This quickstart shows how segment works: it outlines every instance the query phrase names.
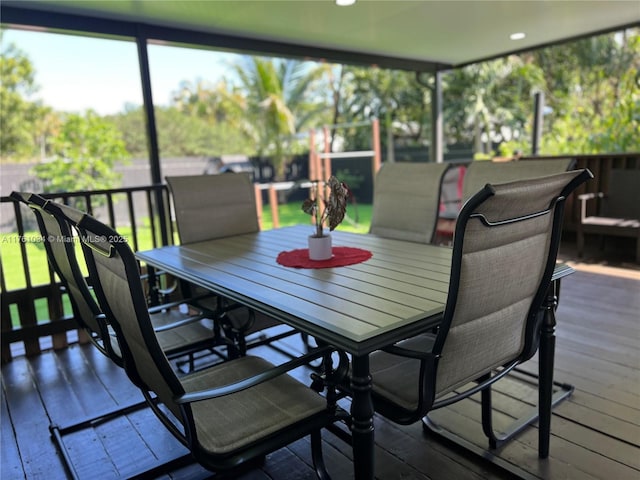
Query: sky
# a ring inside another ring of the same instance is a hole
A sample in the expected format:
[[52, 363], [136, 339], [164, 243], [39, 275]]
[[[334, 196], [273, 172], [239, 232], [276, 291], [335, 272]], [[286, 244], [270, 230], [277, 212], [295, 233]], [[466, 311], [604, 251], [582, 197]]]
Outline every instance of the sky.
[[[90, 107], [101, 115], [122, 112], [126, 103], [142, 105], [142, 97], [136, 43], [127, 41], [118, 41], [10, 29], [3, 31], [2, 48], [13, 42], [28, 56], [36, 71], [35, 80], [39, 88], [31, 100], [40, 99], [47, 105], [58, 111], [82, 112]], [[203, 79], [214, 83], [229, 70], [228, 65], [239, 57], [234, 54], [160, 45], [149, 45], [148, 50], [151, 74], [153, 98], [156, 105], [168, 105], [172, 91], [177, 91], [181, 81]]]

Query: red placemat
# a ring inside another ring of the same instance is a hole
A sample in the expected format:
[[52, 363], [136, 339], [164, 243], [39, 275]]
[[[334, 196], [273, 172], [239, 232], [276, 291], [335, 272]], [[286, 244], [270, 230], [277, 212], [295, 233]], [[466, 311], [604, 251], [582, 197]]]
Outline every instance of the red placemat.
[[350, 265], [366, 261], [372, 257], [372, 252], [363, 249], [350, 247], [332, 247], [333, 256], [329, 259], [325, 260], [310, 260], [308, 254], [308, 249], [299, 249], [278, 253], [277, 262], [283, 266], [299, 268], [326, 268]]

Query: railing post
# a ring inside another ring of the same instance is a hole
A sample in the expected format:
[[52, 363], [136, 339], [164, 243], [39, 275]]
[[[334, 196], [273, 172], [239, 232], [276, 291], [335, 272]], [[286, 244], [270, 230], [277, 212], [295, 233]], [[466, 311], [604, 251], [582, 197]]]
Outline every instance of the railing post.
[[373, 158], [372, 173], [374, 178], [381, 166], [381, 159], [380, 140], [380, 136], [379, 121], [376, 117], [372, 122], [372, 148], [374, 152]]
[[261, 231], [263, 228], [263, 208], [262, 191], [257, 183], [254, 186], [255, 195], [256, 209], [259, 227]]
[[270, 183], [269, 188], [269, 202], [271, 210], [273, 228], [278, 228], [279, 226], [278, 204], [277, 193], [274, 185]]
[[330, 155], [329, 156], [331, 147], [329, 139], [330, 135], [329, 129], [326, 125], [323, 127], [324, 143], [324, 151], [325, 155], [323, 163], [323, 173], [321, 179], [327, 182], [331, 175], [332, 169], [332, 161]]

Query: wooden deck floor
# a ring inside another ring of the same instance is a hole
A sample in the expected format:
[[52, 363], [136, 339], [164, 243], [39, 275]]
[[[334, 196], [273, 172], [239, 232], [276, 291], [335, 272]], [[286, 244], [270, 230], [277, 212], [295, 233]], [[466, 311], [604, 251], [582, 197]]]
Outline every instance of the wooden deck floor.
[[[577, 264], [578, 271], [563, 282], [557, 329], [556, 380], [572, 383], [577, 388], [572, 396], [553, 411], [550, 459], [540, 461], [537, 456], [537, 428], [532, 425], [519, 437], [495, 453], [500, 460], [520, 469], [524, 478], [563, 479], [639, 479], [640, 472], [640, 270], [634, 267], [622, 269], [592, 264]], [[35, 358], [19, 357], [2, 368], [1, 435], [1, 478], [56, 479], [69, 477], [51, 436], [49, 425], [66, 426], [102, 411], [137, 402], [142, 398], [121, 371], [89, 346], [75, 346], [58, 352], [50, 351]], [[186, 453], [185, 449], [171, 436], [148, 409], [142, 409], [83, 430], [65, 435], [64, 441], [77, 474], [80, 479], [105, 479], [129, 477]], [[423, 432], [420, 423], [405, 428], [376, 417], [376, 470], [378, 479], [490, 479], [513, 478], [511, 474]], [[303, 440], [268, 456], [263, 465], [228, 477], [243, 479], [312, 479], [309, 440]], [[437, 412], [434, 418], [475, 445], [487, 448], [479, 423], [479, 405], [474, 398]], [[496, 423], [499, 428], [530, 405], [529, 398], [535, 398], [535, 390], [516, 380], [502, 380], [496, 385]], [[324, 433], [324, 451], [327, 464], [335, 480], [353, 478], [350, 448], [330, 433]], [[151, 478], [178, 479], [209, 478], [210, 474], [196, 464], [155, 474]], [[266, 346], [252, 352], [279, 361], [282, 355]], [[300, 348], [297, 337], [291, 337], [284, 348]], [[526, 367], [533, 372], [537, 367], [535, 357]]]

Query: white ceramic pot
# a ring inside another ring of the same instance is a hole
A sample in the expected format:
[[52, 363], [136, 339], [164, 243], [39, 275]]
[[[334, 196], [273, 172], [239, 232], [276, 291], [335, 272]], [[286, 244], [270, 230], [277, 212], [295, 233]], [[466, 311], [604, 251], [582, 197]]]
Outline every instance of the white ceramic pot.
[[326, 234], [321, 237], [312, 236], [314, 235], [308, 237], [309, 255], [310, 260], [326, 260], [332, 258], [332, 246], [331, 235]]

